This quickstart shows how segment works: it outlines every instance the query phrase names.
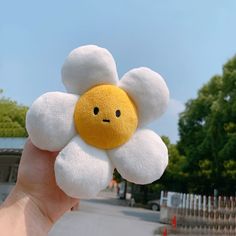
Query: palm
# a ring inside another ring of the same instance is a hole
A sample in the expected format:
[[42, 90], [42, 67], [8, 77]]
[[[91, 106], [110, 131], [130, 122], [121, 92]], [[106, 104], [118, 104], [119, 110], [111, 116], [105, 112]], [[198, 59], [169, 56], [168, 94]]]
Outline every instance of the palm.
[[24, 149], [21, 159], [18, 175], [18, 179], [17, 184], [23, 191], [31, 196], [33, 200], [37, 202], [43, 213], [49, 216], [53, 222], [55, 221], [68, 210], [78, 202], [78, 199], [72, 198], [66, 195], [56, 184], [54, 172], [54, 164], [57, 154], [37, 149], [29, 140]]

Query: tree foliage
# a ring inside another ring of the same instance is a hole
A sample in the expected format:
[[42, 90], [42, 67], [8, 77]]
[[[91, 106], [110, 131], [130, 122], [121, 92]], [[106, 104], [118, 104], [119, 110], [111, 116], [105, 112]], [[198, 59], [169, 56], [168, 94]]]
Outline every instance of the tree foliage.
[[[6, 98], [2, 97], [0, 97], [0, 137], [26, 137], [27, 133], [25, 127], [25, 116], [28, 109], [26, 106], [22, 106], [17, 104], [16, 102]], [[0, 88], [0, 94], [3, 92]]]
[[236, 180], [236, 162], [235, 158], [236, 154], [236, 55], [223, 66], [223, 72], [222, 76], [215, 76], [199, 90], [198, 94], [196, 99], [189, 100], [186, 105], [185, 111], [180, 115], [179, 128], [180, 140], [178, 144], [178, 148], [181, 154], [187, 157], [186, 165], [183, 171], [189, 173], [187, 182], [188, 184], [187, 188], [191, 191], [196, 192], [212, 193], [214, 189], [218, 189], [220, 193], [229, 194], [235, 194], [235, 189], [234, 184]]

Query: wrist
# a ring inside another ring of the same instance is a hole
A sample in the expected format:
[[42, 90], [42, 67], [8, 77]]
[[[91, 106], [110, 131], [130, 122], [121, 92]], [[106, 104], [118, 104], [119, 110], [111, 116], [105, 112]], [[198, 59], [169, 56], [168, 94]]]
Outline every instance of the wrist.
[[[46, 216], [40, 208], [36, 201], [28, 194], [23, 191], [20, 187], [16, 185], [10, 194], [1, 207], [0, 215], [0, 219], [2, 219], [9, 223], [9, 230], [15, 230], [17, 234], [8, 234], [11, 235], [46, 235], [51, 228], [53, 224], [49, 217]], [[23, 234], [19, 234], [20, 231]]]

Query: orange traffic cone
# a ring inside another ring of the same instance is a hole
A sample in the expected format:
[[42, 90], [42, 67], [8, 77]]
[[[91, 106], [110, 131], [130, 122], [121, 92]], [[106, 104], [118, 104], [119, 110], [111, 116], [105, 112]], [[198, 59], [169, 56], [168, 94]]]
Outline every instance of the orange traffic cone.
[[163, 231], [163, 236], [167, 236], [167, 228], [165, 227]]
[[177, 223], [177, 221], [176, 216], [173, 216], [172, 221], [172, 226], [175, 230], [176, 229]]

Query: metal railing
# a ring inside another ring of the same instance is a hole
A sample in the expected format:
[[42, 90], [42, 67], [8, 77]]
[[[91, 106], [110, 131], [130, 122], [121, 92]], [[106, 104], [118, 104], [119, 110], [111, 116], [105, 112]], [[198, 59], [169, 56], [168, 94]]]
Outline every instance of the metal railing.
[[236, 197], [231, 197], [221, 196], [217, 197], [201, 195], [180, 193], [168, 194], [168, 192], [161, 192], [161, 217], [165, 223], [172, 223], [174, 218], [176, 221], [176, 232], [184, 234], [199, 235], [203, 234], [212, 235], [236, 235]]

